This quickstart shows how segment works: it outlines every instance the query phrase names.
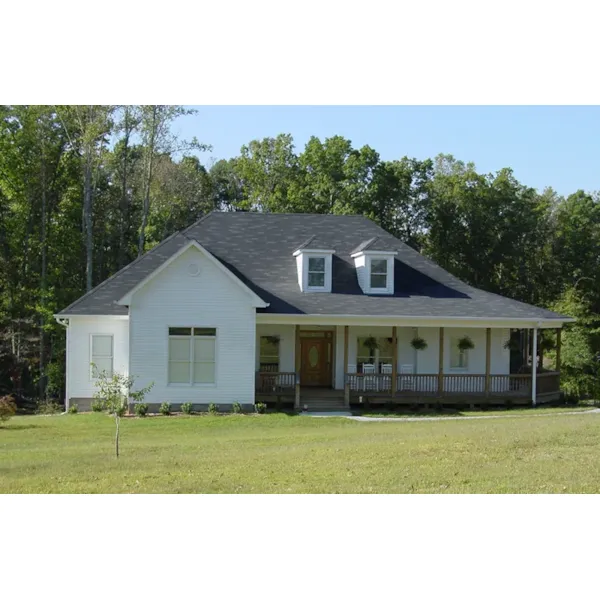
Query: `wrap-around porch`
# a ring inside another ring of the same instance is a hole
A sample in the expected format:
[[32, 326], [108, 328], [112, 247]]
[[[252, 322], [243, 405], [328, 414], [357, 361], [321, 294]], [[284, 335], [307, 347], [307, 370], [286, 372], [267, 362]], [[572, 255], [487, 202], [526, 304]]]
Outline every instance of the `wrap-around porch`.
[[[468, 329], [437, 327], [381, 327], [323, 326], [319, 328], [296, 325], [284, 329], [272, 326], [257, 328], [256, 401], [293, 403], [298, 410], [315, 399], [334, 398], [345, 408], [361, 403], [430, 404], [483, 403], [506, 404], [533, 404], [558, 399], [560, 392], [560, 329], [556, 329], [554, 365], [544, 369], [543, 353], [538, 345], [538, 330], [516, 330], [487, 327]], [[458, 349], [457, 340], [465, 337], [475, 340], [473, 347], [467, 350]], [[426, 348], [416, 349], [414, 339], [424, 340]]]

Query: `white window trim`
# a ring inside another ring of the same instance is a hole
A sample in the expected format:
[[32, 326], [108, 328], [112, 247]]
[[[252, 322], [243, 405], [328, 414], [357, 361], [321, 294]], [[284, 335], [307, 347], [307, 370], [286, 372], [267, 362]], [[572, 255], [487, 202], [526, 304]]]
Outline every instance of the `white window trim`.
[[[387, 256], [369, 255], [367, 262], [368, 267], [367, 272], [367, 286], [369, 290], [369, 293], [374, 294], [388, 295], [393, 293], [393, 268], [393, 258]], [[373, 260], [386, 260], [386, 287], [378, 288], [371, 287], [372, 264]]]
[[[219, 328], [212, 325], [175, 325], [171, 324], [166, 326], [166, 377], [167, 387], [180, 388], [216, 388], [218, 380], [219, 348], [218, 344], [219, 332]], [[215, 343], [215, 357], [214, 382], [210, 383], [193, 382], [194, 350], [193, 338], [206, 339], [213, 339]], [[169, 338], [180, 339], [190, 339], [190, 370], [188, 383], [173, 383], [169, 381], [169, 373], [170, 355]], [[188, 328], [193, 329], [208, 328], [215, 329], [215, 336], [169, 335], [169, 328]]]
[[111, 371], [113, 375], [115, 372], [115, 359], [114, 334], [110, 333], [95, 332], [89, 334], [89, 380], [95, 382], [101, 378], [94, 376], [92, 362], [93, 364], [93, 337], [100, 336], [107, 337], [111, 337]]
[[[306, 289], [310, 291], [322, 291], [326, 290], [328, 281], [327, 282], [328, 275], [331, 276], [328, 272], [328, 255], [316, 255], [312, 254], [306, 256], [306, 278], [307, 284]], [[308, 282], [310, 281], [310, 259], [318, 259], [322, 258], [324, 266], [322, 271], [313, 271], [313, 273], [323, 273], [323, 286], [310, 286]]]
[[[369, 288], [375, 293], [386, 293], [389, 289], [389, 258], [385, 257], [377, 258], [379, 257], [369, 257]], [[385, 279], [386, 285], [383, 287], [372, 287], [372, 275], [385, 275]], [[372, 264], [374, 260], [377, 261], [384, 261], [386, 265], [385, 273], [373, 273], [373, 266]]]

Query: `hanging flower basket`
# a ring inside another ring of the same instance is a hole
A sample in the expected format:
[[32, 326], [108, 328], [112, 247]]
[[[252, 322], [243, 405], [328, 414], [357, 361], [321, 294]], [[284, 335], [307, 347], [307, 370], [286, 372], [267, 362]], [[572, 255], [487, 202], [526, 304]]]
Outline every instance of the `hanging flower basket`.
[[426, 349], [428, 345], [426, 341], [421, 337], [417, 336], [412, 339], [410, 343], [413, 348], [418, 351], [424, 350]]
[[371, 336], [370, 336], [366, 338], [364, 342], [364, 346], [371, 352], [373, 352], [379, 348], [379, 346], [377, 341], [375, 337]]
[[555, 343], [553, 339], [551, 338], [541, 338], [539, 341], [538, 346], [539, 344], [539, 349], [543, 351], [547, 351], [551, 350], [555, 348]]
[[464, 351], [470, 350], [474, 348], [474, 344], [470, 337], [468, 336], [464, 336], [458, 340], [457, 346], [459, 350]]

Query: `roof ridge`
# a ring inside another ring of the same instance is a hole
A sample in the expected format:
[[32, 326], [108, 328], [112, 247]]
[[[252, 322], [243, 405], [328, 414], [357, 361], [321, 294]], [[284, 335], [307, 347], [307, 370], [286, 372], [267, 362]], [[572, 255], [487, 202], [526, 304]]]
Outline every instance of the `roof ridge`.
[[80, 297], [58, 313], [56, 314], [64, 313], [78, 304], [90, 295], [103, 287], [119, 275], [127, 270], [142, 259], [162, 246], [180, 233], [180, 231], [176, 231], [158, 244], [120, 269], [112, 275], [107, 278]]

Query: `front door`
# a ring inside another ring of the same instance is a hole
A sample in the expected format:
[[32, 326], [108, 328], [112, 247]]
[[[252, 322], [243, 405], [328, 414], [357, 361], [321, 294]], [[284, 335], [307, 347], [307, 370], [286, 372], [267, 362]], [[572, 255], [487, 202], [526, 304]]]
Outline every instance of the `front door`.
[[331, 364], [330, 360], [331, 346], [331, 340], [326, 338], [301, 338], [301, 358], [300, 381], [301, 385], [306, 386], [321, 386], [323, 387], [331, 385]]

